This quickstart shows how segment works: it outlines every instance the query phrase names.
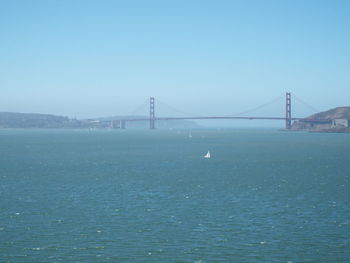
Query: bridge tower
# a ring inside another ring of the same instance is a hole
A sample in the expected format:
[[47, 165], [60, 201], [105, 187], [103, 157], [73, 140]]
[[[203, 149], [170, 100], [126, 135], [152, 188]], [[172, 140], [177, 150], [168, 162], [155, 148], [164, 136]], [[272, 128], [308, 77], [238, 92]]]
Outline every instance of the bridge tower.
[[154, 97], [150, 97], [150, 129], [155, 129], [155, 102]]
[[292, 120], [291, 117], [292, 119], [291, 112], [291, 94], [292, 93], [288, 92], [286, 94], [286, 121], [285, 126], [286, 130], [289, 130], [291, 127]]

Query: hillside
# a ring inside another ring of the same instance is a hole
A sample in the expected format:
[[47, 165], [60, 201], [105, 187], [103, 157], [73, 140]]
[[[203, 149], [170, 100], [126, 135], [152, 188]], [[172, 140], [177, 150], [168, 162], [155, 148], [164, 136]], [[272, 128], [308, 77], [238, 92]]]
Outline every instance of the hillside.
[[335, 108], [322, 112], [312, 115], [308, 118], [328, 119], [350, 119], [350, 107], [348, 106], [344, 107], [339, 107]]
[[60, 128], [65, 126], [69, 121], [69, 117], [51, 115], [47, 114], [22, 113], [6, 112], [0, 112], [0, 128]]
[[350, 116], [350, 107], [346, 106], [347, 107], [339, 107], [335, 108], [322, 112], [317, 113], [310, 116], [305, 119], [319, 119], [319, 122], [315, 122], [299, 121], [294, 122], [291, 129], [294, 130], [300, 131], [323, 132], [350, 132], [349, 124]]

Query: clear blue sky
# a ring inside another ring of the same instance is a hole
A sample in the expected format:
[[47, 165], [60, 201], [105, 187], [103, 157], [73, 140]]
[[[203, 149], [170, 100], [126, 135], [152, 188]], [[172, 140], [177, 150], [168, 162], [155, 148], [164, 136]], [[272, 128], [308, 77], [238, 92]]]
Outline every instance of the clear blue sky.
[[[150, 96], [188, 112], [204, 114], [231, 114], [252, 108], [289, 91], [320, 110], [325, 110], [332, 107], [350, 105], [350, 1], [295, 0], [273, 1], [268, 0], [216, 1], [190, 0], [165, 1], [103, 0], [99, 1], [75, 0], [28, 1], [2, 0], [0, 4], [0, 111], [33, 112], [59, 114], [79, 118], [130, 114]], [[293, 109], [295, 114], [301, 115], [311, 113], [309, 109], [295, 102]], [[276, 113], [276, 106], [260, 114], [283, 115], [283, 99]]]

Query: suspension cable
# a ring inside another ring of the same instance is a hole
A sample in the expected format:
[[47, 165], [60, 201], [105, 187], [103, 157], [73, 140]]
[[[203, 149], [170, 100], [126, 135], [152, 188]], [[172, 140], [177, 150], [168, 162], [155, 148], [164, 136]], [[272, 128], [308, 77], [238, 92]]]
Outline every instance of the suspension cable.
[[133, 116], [134, 115], [147, 105], [148, 105], [148, 100], [146, 100], [130, 114], [132, 115], [130, 116]]
[[309, 104], [303, 100], [299, 98], [293, 94], [294, 99], [296, 100], [305, 106], [310, 109], [314, 112], [320, 112], [320, 110]]
[[180, 110], [161, 101], [162, 100], [157, 99], [156, 101], [160, 104], [166, 107], [167, 107], [173, 111], [176, 111], [174, 112], [179, 113], [186, 116], [193, 117], [203, 117], [203, 116], [196, 114], [191, 113]]
[[234, 114], [228, 115], [225, 117], [229, 117], [238, 116], [253, 112], [260, 109], [264, 107], [272, 104], [280, 100], [284, 95], [285, 94], [282, 94], [277, 97], [265, 103], [258, 106], [245, 111]]

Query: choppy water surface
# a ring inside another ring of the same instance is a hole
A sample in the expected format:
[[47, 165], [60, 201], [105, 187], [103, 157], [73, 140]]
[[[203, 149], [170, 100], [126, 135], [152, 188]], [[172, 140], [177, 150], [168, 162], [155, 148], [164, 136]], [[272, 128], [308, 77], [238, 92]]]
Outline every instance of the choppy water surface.
[[[2, 130], [0, 137], [0, 262], [178, 262], [337, 262], [350, 262], [350, 134], [326, 134], [292, 133], [262, 130], [204, 130], [192, 131], [193, 138], [188, 138], [188, 131], [38, 131]], [[212, 158], [208, 160], [200, 157], [211, 150]]]

